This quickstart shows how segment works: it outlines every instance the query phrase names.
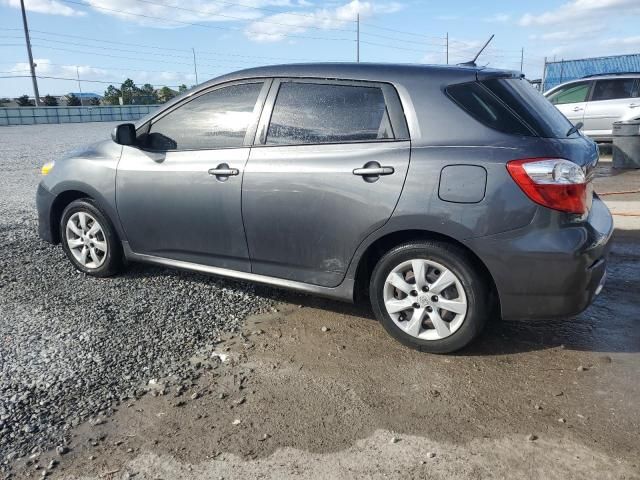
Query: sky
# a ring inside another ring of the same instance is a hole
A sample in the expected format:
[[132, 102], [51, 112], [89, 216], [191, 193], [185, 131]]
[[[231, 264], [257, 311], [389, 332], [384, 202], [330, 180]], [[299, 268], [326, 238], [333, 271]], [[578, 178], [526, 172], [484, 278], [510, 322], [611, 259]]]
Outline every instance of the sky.
[[[194, 53], [198, 83], [228, 72], [257, 65], [319, 61], [356, 61], [356, 17], [360, 15], [360, 60], [364, 62], [446, 63], [446, 36], [449, 44], [449, 64], [470, 60], [492, 33], [495, 39], [477, 61], [479, 65], [520, 70], [522, 51], [524, 55], [523, 70], [528, 78], [540, 78], [545, 58], [557, 60], [640, 52], [640, 0], [539, 0], [535, 2], [466, 0], [430, 1], [404, 0], [337, 1], [297, 0], [25, 0], [40, 94], [59, 95], [77, 91], [103, 93], [110, 82], [117, 86], [128, 77], [138, 84], [150, 83], [158, 87], [196, 84]], [[23, 94], [33, 95], [29, 71], [19, 0], [0, 0], [0, 97], [16, 97]]]

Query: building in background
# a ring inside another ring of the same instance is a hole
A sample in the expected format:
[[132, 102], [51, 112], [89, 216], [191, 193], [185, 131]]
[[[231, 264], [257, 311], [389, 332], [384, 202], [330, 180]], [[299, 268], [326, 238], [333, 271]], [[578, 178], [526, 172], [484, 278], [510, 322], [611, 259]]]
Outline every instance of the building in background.
[[546, 62], [543, 77], [542, 90], [547, 91], [556, 86], [565, 82], [593, 75], [617, 73], [635, 73], [640, 72], [640, 54], [630, 54], [626, 55], [599, 57], [571, 60], [565, 60], [550, 62]]

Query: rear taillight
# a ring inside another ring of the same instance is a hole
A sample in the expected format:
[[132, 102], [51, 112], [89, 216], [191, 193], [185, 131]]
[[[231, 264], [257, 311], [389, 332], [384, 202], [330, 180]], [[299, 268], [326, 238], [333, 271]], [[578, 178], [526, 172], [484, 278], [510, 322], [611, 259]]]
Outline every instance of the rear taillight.
[[507, 163], [507, 168], [511, 176], [528, 197], [533, 201], [543, 206], [560, 211], [578, 214], [584, 214], [587, 209], [587, 180], [583, 169], [578, 165], [566, 159], [552, 158], [535, 158], [531, 159], [514, 160]]

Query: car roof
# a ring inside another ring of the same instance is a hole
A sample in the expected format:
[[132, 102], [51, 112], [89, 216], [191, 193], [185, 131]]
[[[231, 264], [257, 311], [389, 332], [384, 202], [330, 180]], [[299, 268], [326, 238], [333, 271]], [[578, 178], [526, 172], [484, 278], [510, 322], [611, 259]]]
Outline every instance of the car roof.
[[442, 74], [453, 77], [466, 77], [481, 72], [489, 75], [493, 73], [503, 75], [510, 72], [474, 66], [452, 65], [397, 64], [393, 63], [370, 63], [337, 62], [333, 63], [309, 63], [287, 64], [254, 67], [233, 72], [210, 80], [198, 86], [200, 88], [227, 81], [251, 78], [274, 77], [342, 78], [356, 80], [365, 80], [392, 81], [406, 76], [436, 74]]
[[375, 63], [335, 62], [337, 63], [305, 63], [262, 66], [245, 69], [226, 74], [201, 83], [168, 101], [158, 110], [153, 111], [136, 122], [136, 128], [145, 123], [152, 117], [189, 97], [216, 85], [228, 82], [258, 78], [287, 77], [355, 80], [395, 83], [401, 83], [405, 80], [427, 76], [439, 77], [441, 81], [448, 83], [470, 81], [496, 77], [519, 77], [523, 75], [519, 72], [466, 65], [435, 65], [413, 64]]

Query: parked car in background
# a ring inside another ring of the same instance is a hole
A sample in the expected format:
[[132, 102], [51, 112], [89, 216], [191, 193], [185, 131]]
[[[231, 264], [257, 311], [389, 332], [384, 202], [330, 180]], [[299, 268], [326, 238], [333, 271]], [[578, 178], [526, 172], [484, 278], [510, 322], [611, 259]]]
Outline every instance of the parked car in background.
[[60, 243], [75, 269], [100, 278], [115, 274], [128, 259], [273, 285], [350, 301], [362, 294], [368, 297], [376, 316], [391, 335], [413, 348], [440, 353], [458, 350], [476, 338], [491, 315], [512, 319], [574, 315], [587, 307], [603, 286], [613, 221], [607, 207], [593, 192], [591, 180], [599, 156], [596, 144], [581, 134], [518, 73], [461, 66], [440, 67], [378, 64], [311, 64], [253, 68], [214, 79], [169, 102], [134, 125], [119, 125], [110, 139], [43, 167], [44, 176], [37, 193], [40, 236], [51, 243]]
[[612, 124], [617, 121], [640, 119], [640, 73], [623, 74], [596, 75], [564, 83], [548, 91], [544, 94], [550, 102], [556, 106], [574, 125], [579, 122], [583, 122], [582, 132], [596, 141], [609, 143], [612, 139]]

